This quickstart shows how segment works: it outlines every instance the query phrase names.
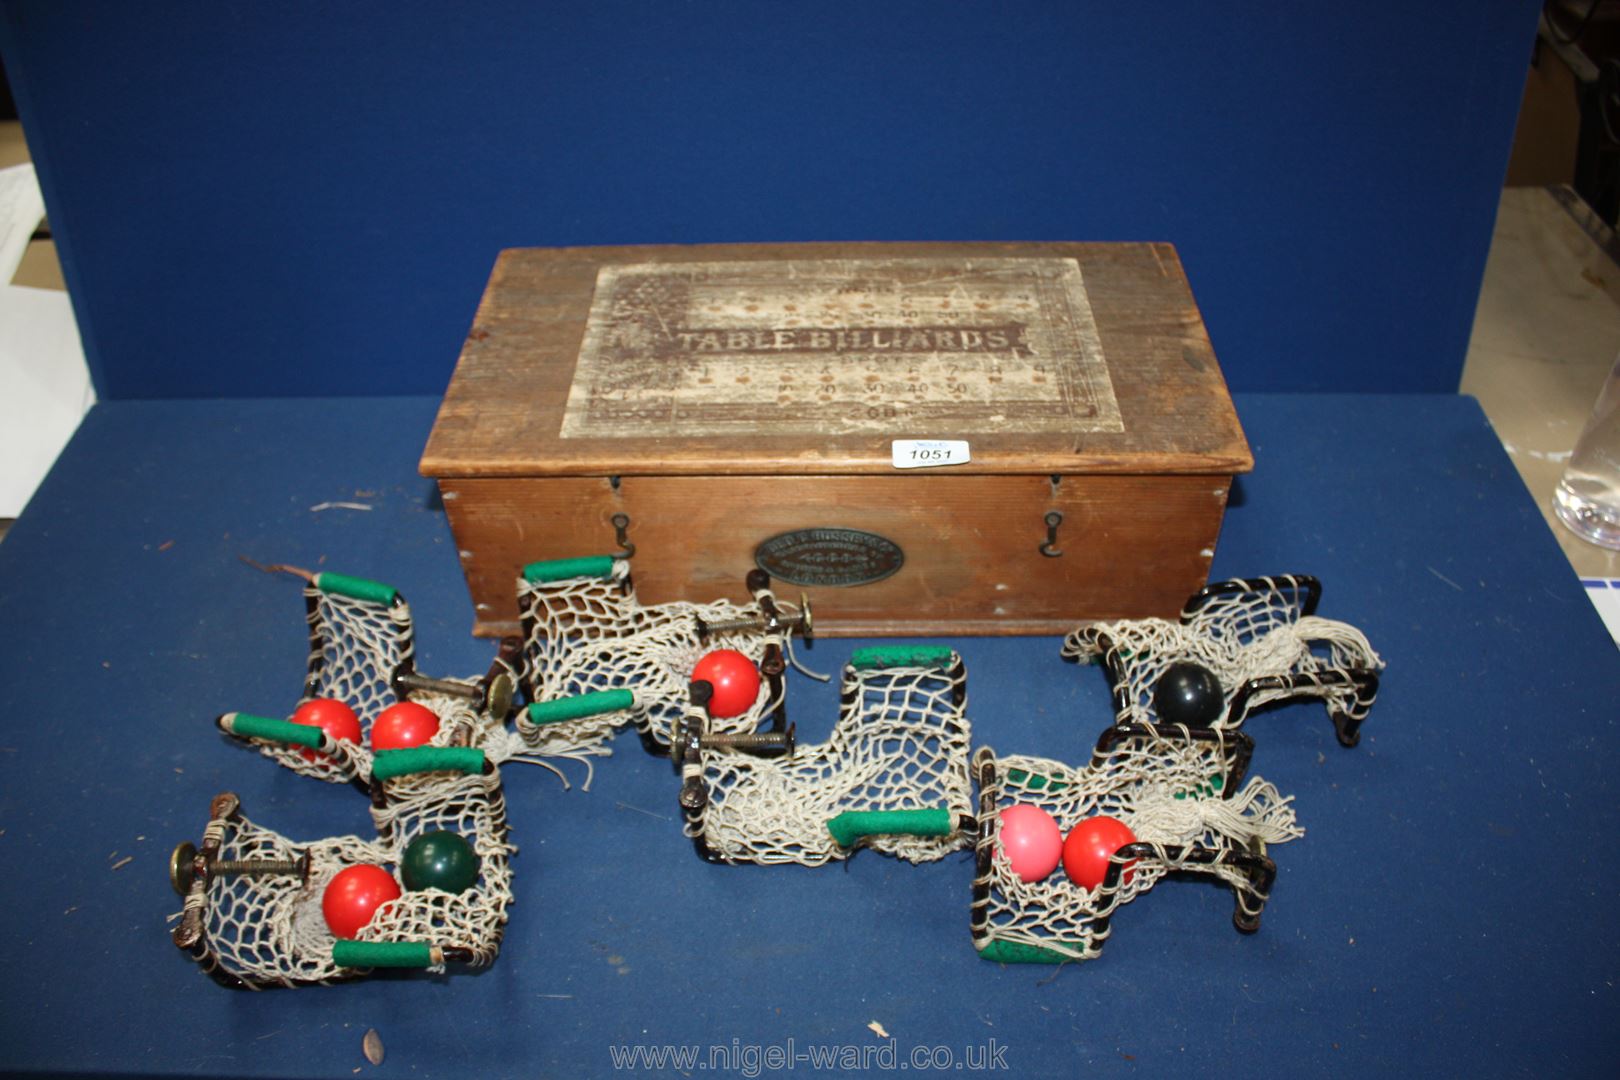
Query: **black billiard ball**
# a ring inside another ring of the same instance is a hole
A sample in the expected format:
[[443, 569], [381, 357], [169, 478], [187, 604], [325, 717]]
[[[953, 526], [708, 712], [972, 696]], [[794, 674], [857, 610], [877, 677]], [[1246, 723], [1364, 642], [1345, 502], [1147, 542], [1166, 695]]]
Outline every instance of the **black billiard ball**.
[[1182, 661], [1171, 664], [1160, 677], [1153, 691], [1153, 703], [1158, 723], [1194, 727], [1207, 727], [1220, 718], [1224, 704], [1222, 688], [1217, 678], [1209, 669], [1192, 662]]

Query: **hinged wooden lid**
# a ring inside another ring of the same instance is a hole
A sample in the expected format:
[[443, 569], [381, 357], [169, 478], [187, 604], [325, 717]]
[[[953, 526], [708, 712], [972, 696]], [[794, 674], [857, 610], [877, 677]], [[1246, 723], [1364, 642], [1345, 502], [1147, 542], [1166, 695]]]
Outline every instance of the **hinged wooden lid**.
[[949, 468], [950, 473], [1237, 473], [1253, 462], [1180, 262], [1168, 243], [841, 243], [511, 249], [499, 257], [420, 465], [432, 477], [729, 474], [817, 474], [891, 472], [894, 439], [957, 439], [969, 442], [972, 462]]

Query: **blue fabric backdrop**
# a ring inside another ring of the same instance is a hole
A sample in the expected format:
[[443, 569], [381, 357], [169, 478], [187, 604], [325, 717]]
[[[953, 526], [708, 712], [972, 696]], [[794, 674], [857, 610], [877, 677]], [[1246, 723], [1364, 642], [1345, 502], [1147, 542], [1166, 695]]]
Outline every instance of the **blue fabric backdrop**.
[[1234, 389], [1452, 391], [1457, 383], [1535, 26], [1535, 0], [1440, 0], [1427, 4], [1213, 4], [631, 3], [65, 4], [16, 0], [0, 6], [0, 41], [37, 163], [99, 390], [105, 398], [442, 392], [497, 250], [522, 245], [858, 239], [1162, 239], [1178, 246]]

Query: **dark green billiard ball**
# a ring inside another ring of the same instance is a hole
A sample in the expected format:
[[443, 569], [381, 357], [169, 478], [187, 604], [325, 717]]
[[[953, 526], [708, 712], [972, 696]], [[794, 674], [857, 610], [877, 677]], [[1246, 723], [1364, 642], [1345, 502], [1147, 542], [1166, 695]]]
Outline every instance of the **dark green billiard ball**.
[[460, 835], [447, 831], [433, 831], [417, 836], [407, 846], [399, 869], [407, 890], [437, 888], [452, 893], [462, 892], [474, 885], [479, 873], [479, 860], [471, 845]]
[[1153, 702], [1158, 724], [1207, 727], [1220, 718], [1224, 707], [1223, 690], [1217, 678], [1209, 669], [1192, 662], [1182, 661], [1171, 664], [1161, 676], [1153, 691]]

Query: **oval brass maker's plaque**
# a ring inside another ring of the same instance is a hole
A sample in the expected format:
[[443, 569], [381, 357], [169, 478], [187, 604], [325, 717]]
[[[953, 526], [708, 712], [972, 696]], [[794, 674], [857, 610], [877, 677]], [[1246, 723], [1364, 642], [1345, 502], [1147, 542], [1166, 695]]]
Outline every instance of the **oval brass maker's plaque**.
[[840, 527], [818, 527], [789, 531], [767, 539], [755, 549], [756, 565], [777, 579], [800, 586], [833, 587], [859, 586], [880, 581], [896, 573], [904, 563], [904, 553], [897, 544], [877, 534]]

